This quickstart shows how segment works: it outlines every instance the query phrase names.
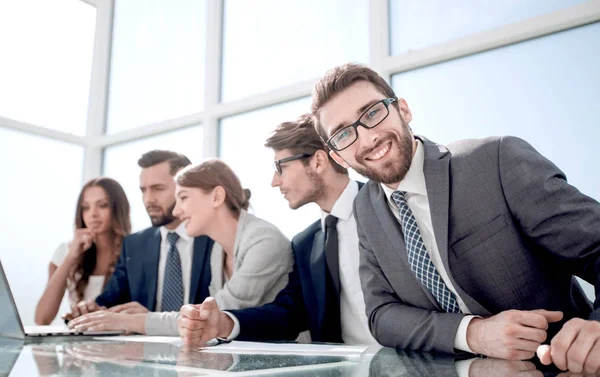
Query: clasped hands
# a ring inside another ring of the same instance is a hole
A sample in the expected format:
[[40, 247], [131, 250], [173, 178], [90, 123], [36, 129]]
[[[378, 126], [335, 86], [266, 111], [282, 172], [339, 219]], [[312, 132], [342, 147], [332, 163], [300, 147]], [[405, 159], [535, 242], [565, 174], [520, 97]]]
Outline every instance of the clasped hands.
[[179, 333], [184, 344], [188, 346], [200, 346], [204, 345], [210, 340], [216, 338], [226, 338], [230, 336], [234, 326], [233, 320], [228, 315], [221, 311], [213, 297], [207, 297], [201, 305], [185, 305], [182, 307], [178, 321], [178, 327]]

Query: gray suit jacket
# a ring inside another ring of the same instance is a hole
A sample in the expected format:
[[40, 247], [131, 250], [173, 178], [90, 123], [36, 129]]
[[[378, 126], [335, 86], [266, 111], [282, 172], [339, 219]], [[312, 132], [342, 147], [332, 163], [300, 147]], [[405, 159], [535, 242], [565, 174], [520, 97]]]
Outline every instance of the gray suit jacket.
[[[220, 309], [241, 309], [258, 306], [271, 302], [286, 285], [288, 281], [288, 275], [292, 270], [292, 254], [290, 241], [284, 236], [278, 228], [268, 222], [242, 210], [239, 217], [234, 246], [234, 266], [232, 278], [224, 283], [223, 272], [223, 252], [221, 246], [215, 242], [211, 254], [211, 282], [209, 288], [210, 295], [214, 296]], [[160, 313], [148, 313], [145, 324], [146, 335], [179, 335], [177, 324], [178, 312], [164, 312]]]
[[[600, 204], [568, 184], [565, 175], [552, 163], [521, 139], [510, 137], [458, 141], [445, 147], [419, 137], [425, 145], [424, 172], [434, 231], [441, 258], [458, 293], [473, 314], [487, 316], [509, 309], [525, 310], [542, 309], [563, 311], [565, 321], [574, 317], [600, 319], [600, 298], [595, 299], [594, 310], [572, 275], [576, 275], [595, 285], [596, 292], [600, 294]], [[370, 328], [375, 338], [384, 346], [421, 350], [438, 350], [452, 354], [455, 335], [463, 314], [450, 314], [443, 311], [428, 290], [416, 279], [409, 266], [401, 228], [391, 212], [381, 185], [369, 181], [355, 200], [355, 212], [360, 243], [360, 276], [363, 288]], [[562, 323], [549, 328], [549, 338], [559, 330]]]
[[211, 254], [211, 283], [209, 287], [209, 294], [215, 298], [220, 309], [240, 309], [259, 306], [273, 301], [279, 292], [287, 285], [288, 275], [291, 271], [293, 256], [290, 242], [277, 227], [268, 222], [242, 210], [239, 218], [234, 247], [234, 263], [233, 274], [230, 280], [226, 282], [223, 272], [224, 252], [216, 242]]

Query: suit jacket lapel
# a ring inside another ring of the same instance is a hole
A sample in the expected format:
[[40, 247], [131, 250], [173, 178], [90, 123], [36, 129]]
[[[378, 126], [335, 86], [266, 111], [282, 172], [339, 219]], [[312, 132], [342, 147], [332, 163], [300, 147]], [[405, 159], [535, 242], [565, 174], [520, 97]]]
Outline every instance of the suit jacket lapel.
[[421, 138], [425, 147], [424, 173], [429, 204], [433, 228], [439, 252], [444, 265], [447, 271], [449, 271], [448, 254], [448, 230], [449, 208], [449, 167], [450, 155], [448, 151], [445, 147], [435, 144], [423, 138]]
[[[409, 273], [411, 273], [417, 281], [417, 279], [410, 267], [403, 234], [400, 225], [392, 213], [388, 204], [387, 199], [383, 190], [378, 184], [377, 186], [377, 191], [372, 200], [373, 207], [388, 239], [391, 246], [403, 262]], [[429, 289], [419, 282], [420, 286], [431, 302], [438, 308], [440, 308], [437, 301], [429, 290]]]
[[208, 277], [208, 283], [206, 283], [207, 278], [206, 271], [210, 271], [210, 251], [208, 243], [207, 237], [197, 237], [193, 240], [194, 244], [193, 248], [192, 269], [190, 279], [190, 291], [189, 302], [194, 303], [199, 289], [208, 289], [208, 284], [210, 284], [210, 277]]
[[153, 312], [156, 308], [156, 293], [157, 287], [158, 269], [160, 257], [160, 252], [161, 236], [159, 228], [156, 228], [152, 235], [148, 240], [146, 246], [146, 257], [144, 263], [144, 267], [146, 280], [148, 309]]
[[373, 202], [375, 212], [385, 232], [393, 247], [407, 267], [410, 268], [402, 231], [400, 226], [390, 209], [383, 189], [377, 184], [377, 192]]
[[325, 252], [324, 247], [325, 243], [324, 232], [320, 230], [314, 235], [310, 261], [311, 274], [317, 305], [317, 318], [320, 329], [324, 316], [326, 295], [326, 269]]

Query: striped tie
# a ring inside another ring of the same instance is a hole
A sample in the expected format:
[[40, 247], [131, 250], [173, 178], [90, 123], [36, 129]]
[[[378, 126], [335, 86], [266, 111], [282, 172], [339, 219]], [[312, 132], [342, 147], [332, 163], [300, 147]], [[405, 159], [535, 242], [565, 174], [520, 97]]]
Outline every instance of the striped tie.
[[403, 191], [396, 191], [390, 196], [398, 207], [401, 226], [404, 235], [408, 258], [411, 269], [419, 281], [426, 286], [436, 299], [440, 305], [446, 312], [453, 313], [459, 313], [461, 312], [455, 296], [448, 288], [442, 279], [432, 262], [426, 249], [415, 218], [411, 210], [408, 205]]
[[179, 238], [178, 234], [174, 232], [169, 232], [167, 235], [167, 239], [170, 245], [165, 268], [163, 287], [162, 303], [161, 307], [162, 311], [179, 311], [183, 304], [183, 293], [182, 272], [180, 256], [177, 248], [176, 243]]

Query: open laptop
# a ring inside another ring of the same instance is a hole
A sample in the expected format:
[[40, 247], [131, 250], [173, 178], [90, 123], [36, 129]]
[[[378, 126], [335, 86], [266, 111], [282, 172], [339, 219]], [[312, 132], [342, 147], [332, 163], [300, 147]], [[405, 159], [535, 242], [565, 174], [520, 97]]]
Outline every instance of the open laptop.
[[76, 331], [53, 326], [33, 326], [24, 328], [4, 270], [0, 260], [0, 314], [0, 336], [25, 340], [39, 340], [45, 337], [61, 337], [117, 335], [122, 334], [124, 331]]

